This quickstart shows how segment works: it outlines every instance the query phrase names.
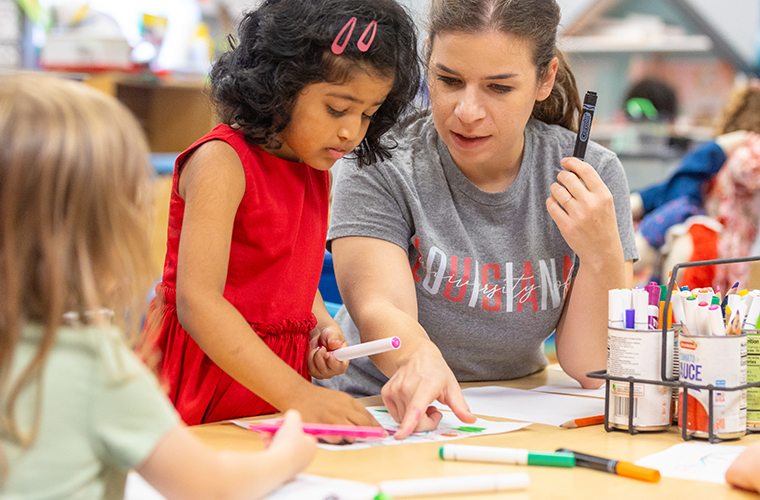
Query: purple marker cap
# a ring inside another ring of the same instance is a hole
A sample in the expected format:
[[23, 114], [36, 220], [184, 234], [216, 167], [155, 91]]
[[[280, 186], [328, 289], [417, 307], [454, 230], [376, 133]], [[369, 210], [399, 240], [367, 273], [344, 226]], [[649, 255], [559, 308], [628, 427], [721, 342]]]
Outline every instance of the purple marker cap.
[[625, 312], [625, 328], [630, 329], [634, 329], [635, 327], [635, 309], [626, 309]]

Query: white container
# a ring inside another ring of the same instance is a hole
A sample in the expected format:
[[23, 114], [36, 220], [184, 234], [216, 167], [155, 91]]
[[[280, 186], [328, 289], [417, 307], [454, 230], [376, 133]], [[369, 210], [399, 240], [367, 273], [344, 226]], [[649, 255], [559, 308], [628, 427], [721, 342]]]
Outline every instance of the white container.
[[[671, 425], [672, 391], [671, 386], [637, 383], [633, 385], [633, 401], [629, 404], [629, 392], [630, 386], [628, 382], [610, 380], [610, 397], [607, 403], [609, 410], [609, 425], [614, 428], [628, 429], [629, 417], [629, 405], [633, 414], [633, 428], [638, 431], [657, 431], [666, 429]], [[637, 330], [608, 327], [608, 352], [607, 375], [617, 377], [629, 377], [661, 382], [662, 338], [662, 330]], [[666, 360], [667, 377], [672, 377], [673, 359], [673, 351], [665, 352]], [[674, 329], [667, 330], [669, 347], [673, 345]]]
[[[678, 341], [680, 364], [679, 381], [702, 386], [724, 387], [729, 388], [747, 384], [747, 337], [745, 333], [738, 335], [717, 336], [685, 335], [681, 333]], [[736, 439], [746, 434], [747, 402], [746, 390], [726, 391], [713, 390], [713, 435], [720, 439]], [[703, 438], [709, 438], [709, 390], [688, 388], [687, 433], [692, 436]], [[679, 391], [679, 411], [683, 413], [683, 387]], [[682, 425], [683, 414], [678, 421], [679, 429]]]

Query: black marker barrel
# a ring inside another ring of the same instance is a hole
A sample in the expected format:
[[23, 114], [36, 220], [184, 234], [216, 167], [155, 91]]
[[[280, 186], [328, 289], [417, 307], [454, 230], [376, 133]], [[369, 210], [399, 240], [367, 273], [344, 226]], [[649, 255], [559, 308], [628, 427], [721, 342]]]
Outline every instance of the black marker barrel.
[[579, 127], [574, 150], [573, 156], [582, 160], [584, 159], [589, 138], [592, 121], [597, 100], [597, 93], [593, 91], [588, 91], [585, 96], [583, 106], [581, 112]]

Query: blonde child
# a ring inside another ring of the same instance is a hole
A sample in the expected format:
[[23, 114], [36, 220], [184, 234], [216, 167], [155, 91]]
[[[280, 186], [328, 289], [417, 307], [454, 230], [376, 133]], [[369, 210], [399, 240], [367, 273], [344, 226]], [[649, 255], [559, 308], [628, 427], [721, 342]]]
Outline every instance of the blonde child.
[[346, 394], [313, 385], [310, 377], [325, 378], [345, 372], [348, 362], [338, 362], [330, 352], [347, 344], [339, 327], [327, 312], [317, 288], [323, 259], [328, 215], [329, 169], [341, 156], [354, 154], [364, 166], [389, 156], [391, 145], [381, 139], [414, 97], [419, 80], [414, 26], [406, 12], [393, 0], [270, 0], [244, 17], [233, 50], [223, 55], [211, 71], [212, 94], [223, 122], [178, 157], [176, 164], [170, 209], [167, 251], [163, 278], [149, 312], [143, 336], [145, 348], [159, 353], [158, 367], [171, 400], [186, 423], [195, 424], [298, 408], [306, 421], [342, 424], [378, 425], [362, 405]]
[[0, 77], [0, 392], [2, 408], [0, 449], [3, 477], [0, 494], [3, 498], [122, 499], [127, 471], [133, 467], [166, 498], [191, 499], [222, 498], [260, 498], [307, 466], [315, 452], [315, 441], [301, 432], [298, 413], [287, 413], [284, 427], [275, 435], [266, 451], [259, 453], [216, 453], [199, 442], [185, 427], [151, 373], [132, 354], [121, 337], [134, 319], [141, 317], [140, 304], [150, 283], [148, 237], [149, 173], [147, 145], [135, 120], [123, 106], [104, 94], [76, 83], [38, 75], [8, 75]]

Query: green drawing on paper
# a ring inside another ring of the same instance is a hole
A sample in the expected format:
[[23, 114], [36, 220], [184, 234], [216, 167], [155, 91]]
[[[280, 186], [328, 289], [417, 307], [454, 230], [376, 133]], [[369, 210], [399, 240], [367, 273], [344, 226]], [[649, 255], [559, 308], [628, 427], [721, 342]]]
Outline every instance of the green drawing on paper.
[[455, 429], [457, 430], [465, 432], [482, 432], [486, 429], [485, 428], [479, 427], [466, 426], [462, 426]]

